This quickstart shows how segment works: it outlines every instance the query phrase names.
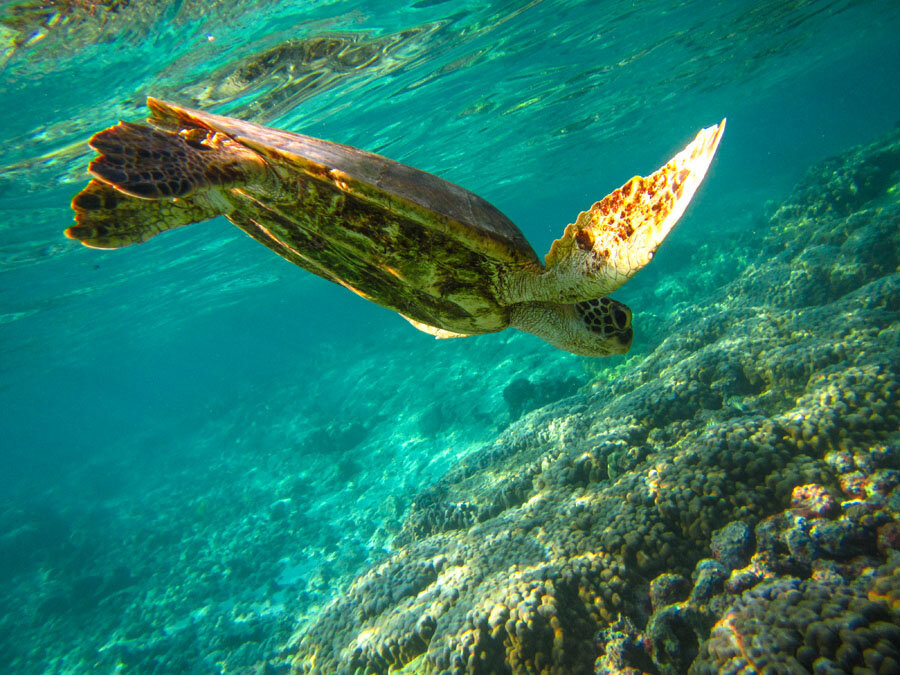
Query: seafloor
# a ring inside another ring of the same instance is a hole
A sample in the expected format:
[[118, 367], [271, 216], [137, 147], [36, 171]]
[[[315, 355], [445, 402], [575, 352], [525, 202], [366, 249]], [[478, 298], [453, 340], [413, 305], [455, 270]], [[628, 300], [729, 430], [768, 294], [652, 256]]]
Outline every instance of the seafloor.
[[303, 672], [383, 672], [406, 665], [404, 672], [553, 673], [597, 672], [722, 673], [755, 672], [900, 673], [900, 360], [900, 131], [816, 167], [745, 243], [757, 251], [741, 276], [701, 301], [676, 304], [665, 323], [668, 335], [646, 358], [586, 391], [529, 413], [414, 499], [390, 557], [358, 578], [293, 644], [293, 666]]
[[[900, 672], [900, 129], [868, 146], [852, 150], [813, 169], [789, 197], [718, 242], [715, 232], [684, 257], [690, 261], [674, 280], [660, 277], [646, 290], [659, 310], [634, 358], [617, 368], [573, 375], [548, 363], [529, 379], [497, 369], [489, 375], [507, 417], [475, 420], [498, 428], [497, 440], [478, 449], [406, 503], [395, 488], [407, 478], [373, 472], [381, 458], [351, 452], [374, 427], [324, 424], [303, 443], [321, 446], [321, 464], [298, 476], [296, 452], [273, 452], [248, 474], [236, 461], [255, 433], [243, 419], [227, 419], [245, 435], [221, 451], [215, 464], [182, 455], [160, 468], [171, 472], [166, 484], [142, 491], [81, 484], [85, 502], [78, 507], [4, 505], [0, 518], [0, 601], [11, 609], [0, 620], [0, 661], [21, 672], [121, 670], [128, 672], [503, 673]], [[295, 506], [302, 502], [341, 511], [327, 500], [328, 481], [383, 486], [385, 498], [356, 505], [337, 526]], [[453, 437], [453, 420], [466, 413], [439, 404], [417, 410], [412, 422], [420, 435]], [[434, 365], [436, 389], [453, 377], [452, 358]], [[249, 392], [270, 404], [289, 393]], [[306, 550], [307, 566], [285, 566]], [[101, 494], [109, 512], [87, 505]], [[76, 481], [99, 472], [91, 466]]]

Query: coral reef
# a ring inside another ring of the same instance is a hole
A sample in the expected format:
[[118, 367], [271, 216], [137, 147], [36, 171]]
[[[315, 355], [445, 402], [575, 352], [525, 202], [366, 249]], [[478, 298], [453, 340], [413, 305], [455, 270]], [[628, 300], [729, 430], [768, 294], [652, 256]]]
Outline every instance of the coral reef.
[[896, 572], [897, 560], [856, 581], [849, 581], [839, 572], [822, 579], [815, 576], [802, 580], [787, 576], [763, 582], [742, 594], [725, 612], [712, 629], [691, 669], [692, 673], [737, 673], [764, 672], [768, 668], [776, 672], [846, 673], [851, 672], [891, 673], [900, 671], [900, 626], [897, 622], [897, 612], [872, 592], [879, 585], [888, 586], [896, 592], [900, 587]]
[[898, 662], [898, 502], [900, 498], [900, 274], [896, 273], [900, 242], [900, 132], [817, 167], [770, 220], [764, 250], [707, 305], [671, 315], [670, 334], [640, 364], [593, 389], [527, 414], [483, 450], [470, 456], [414, 499], [390, 557], [358, 578], [300, 634], [286, 652], [298, 672], [548, 672], [785, 672], [801, 666], [820, 672], [894, 672]]

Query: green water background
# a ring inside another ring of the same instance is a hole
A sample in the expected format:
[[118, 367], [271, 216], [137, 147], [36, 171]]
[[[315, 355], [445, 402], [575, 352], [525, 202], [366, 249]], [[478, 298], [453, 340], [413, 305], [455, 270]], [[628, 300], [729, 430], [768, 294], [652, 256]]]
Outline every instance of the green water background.
[[[289, 503], [293, 521], [260, 599], [310, 616], [337, 591], [339, 579], [322, 577], [326, 566], [348, 576], [384, 553], [411, 497], [457, 460], [504, 429], [517, 416], [503, 392], [515, 380], [526, 377], [544, 388], [531, 404], [559, 398], [627, 366], [666, 337], [665, 315], [674, 310], [702, 313], [703, 298], [740, 271], [767, 206], [786, 194], [811, 163], [879, 135], [899, 122], [900, 6], [891, 2], [545, 2], [145, 3], [7, 21], [0, 85], [0, 346], [0, 477], [4, 523], [16, 523], [17, 514], [38, 512], [83, 548], [62, 554], [39, 537], [4, 561], [4, 569], [41, 589], [96, 565], [176, 553], [179, 534], [198, 528], [223, 534], [207, 545], [211, 575], [221, 551], [245, 550], [248, 561], [272, 542], [255, 533], [254, 519], [271, 521], [273, 504]], [[663, 163], [700, 129], [728, 115], [728, 133], [698, 199], [649, 267], [614, 296], [635, 311], [636, 341], [631, 355], [598, 362], [559, 352], [534, 338], [510, 332], [438, 343], [397, 317], [281, 260], [220, 219], [112, 253], [87, 250], [61, 236], [71, 219], [68, 203], [84, 182], [90, 134], [121, 119], [140, 120], [147, 94], [373, 150], [464, 185], [505, 211], [542, 255], [579, 212], [636, 173], [647, 174]], [[200, 598], [166, 604], [173, 625], [209, 600]], [[687, 287], [678, 280], [687, 266], [710, 266], [702, 285]], [[62, 603], [62, 626], [73, 612]], [[112, 542], [130, 542], [127, 556]], [[135, 595], [138, 608], [154, 601]]]

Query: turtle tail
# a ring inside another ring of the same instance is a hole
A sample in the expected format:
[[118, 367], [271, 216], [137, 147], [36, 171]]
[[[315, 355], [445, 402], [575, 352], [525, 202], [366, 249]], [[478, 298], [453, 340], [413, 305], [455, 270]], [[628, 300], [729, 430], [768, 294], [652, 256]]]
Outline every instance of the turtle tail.
[[264, 170], [265, 163], [259, 156], [220, 133], [199, 127], [173, 132], [131, 123], [120, 123], [93, 136], [89, 144], [101, 155], [91, 162], [89, 170], [94, 179], [72, 201], [76, 224], [65, 231], [66, 236], [94, 248], [118, 248], [145, 241], [161, 232], [227, 214], [232, 208], [223, 190], [244, 184]]

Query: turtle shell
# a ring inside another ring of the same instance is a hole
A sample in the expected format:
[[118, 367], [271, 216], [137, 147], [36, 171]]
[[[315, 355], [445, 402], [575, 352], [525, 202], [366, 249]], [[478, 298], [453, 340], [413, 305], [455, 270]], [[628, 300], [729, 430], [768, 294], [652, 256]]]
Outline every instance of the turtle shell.
[[506, 310], [495, 299], [496, 280], [506, 266], [541, 268], [540, 261], [520, 230], [495, 207], [471, 192], [431, 174], [360, 149], [149, 99], [153, 125], [178, 130], [201, 127], [221, 133], [264, 157], [280, 178], [279, 195], [255, 191], [252, 186], [227, 193], [235, 208], [227, 217], [249, 234], [290, 261], [420, 323], [454, 333], [471, 334], [501, 330], [509, 324]]

